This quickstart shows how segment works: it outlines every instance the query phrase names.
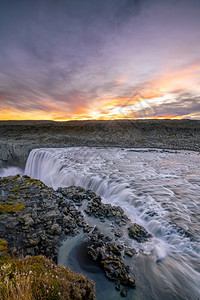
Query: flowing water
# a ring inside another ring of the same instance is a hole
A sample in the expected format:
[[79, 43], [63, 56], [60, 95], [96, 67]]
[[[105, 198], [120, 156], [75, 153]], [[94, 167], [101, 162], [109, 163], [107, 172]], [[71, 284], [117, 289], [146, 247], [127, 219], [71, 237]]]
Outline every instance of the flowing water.
[[20, 168], [14, 167], [6, 167], [8, 168], [4, 168], [0, 169], [0, 177], [4, 177], [17, 175], [18, 174], [22, 175], [23, 173], [23, 172]]
[[[200, 156], [198, 152], [134, 149], [102, 148], [76, 147], [78, 148], [48, 149], [36, 149], [31, 151], [26, 165], [25, 174], [42, 181], [55, 189], [66, 186], [74, 185], [83, 187], [92, 190], [102, 197], [104, 202], [121, 206], [131, 220], [144, 226], [154, 237], [147, 242], [140, 244], [133, 240], [128, 241], [138, 252], [137, 256], [130, 260], [130, 265], [136, 279], [137, 288], [128, 298], [133, 299], [167, 299], [200, 299], [200, 181], [199, 177], [200, 171]], [[107, 294], [104, 299], [115, 299]]]

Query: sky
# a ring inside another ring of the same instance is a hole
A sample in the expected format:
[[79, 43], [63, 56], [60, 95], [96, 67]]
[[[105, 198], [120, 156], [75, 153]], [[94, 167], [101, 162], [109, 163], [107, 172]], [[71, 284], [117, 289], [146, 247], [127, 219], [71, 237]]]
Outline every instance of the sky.
[[141, 119], [151, 118], [200, 119], [200, 0], [61, 0], [0, 0], [0, 120], [54, 120], [58, 121], [80, 119]]

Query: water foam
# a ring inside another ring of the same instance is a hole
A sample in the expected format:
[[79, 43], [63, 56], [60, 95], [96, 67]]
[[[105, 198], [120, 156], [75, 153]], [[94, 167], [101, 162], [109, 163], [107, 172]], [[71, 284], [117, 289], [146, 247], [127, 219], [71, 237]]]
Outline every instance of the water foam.
[[22, 175], [23, 173], [23, 172], [20, 168], [14, 167], [6, 167], [8, 168], [4, 168], [0, 169], [0, 177], [4, 177], [17, 175], [18, 174]]
[[[189, 156], [187, 152], [171, 153], [160, 151], [153, 153], [148, 151], [139, 153], [128, 150], [110, 149], [93, 149], [85, 147], [81, 148], [51, 149], [36, 149], [31, 152], [26, 165], [25, 173], [32, 177], [40, 179], [48, 185], [56, 189], [60, 186], [62, 187], [72, 185], [81, 186], [87, 189], [91, 189], [101, 196], [105, 202], [121, 206], [132, 220], [140, 223], [148, 229], [156, 238], [164, 240], [173, 245], [180, 246], [179, 248], [191, 246], [186, 237], [183, 243], [183, 235], [189, 226], [182, 226], [187, 220], [190, 224], [192, 212], [195, 207], [199, 205], [198, 197], [194, 197], [200, 190], [199, 184], [193, 184], [186, 179], [190, 174], [199, 171], [199, 156], [195, 153]], [[183, 187], [188, 198], [190, 191], [190, 206], [194, 206], [191, 212], [183, 201], [189, 202], [183, 196], [180, 202], [180, 193]], [[199, 245], [194, 243], [194, 248], [197, 249]]]
[[[74, 185], [93, 190], [102, 197], [103, 201], [115, 205], [120, 205], [132, 221], [142, 225], [154, 236], [149, 242], [141, 244], [131, 241], [133, 245], [147, 255], [151, 255], [155, 265], [161, 261], [165, 260], [165, 264], [171, 265], [171, 271], [165, 267], [163, 271], [164, 281], [169, 280], [169, 274], [173, 270], [174, 274], [178, 268], [180, 278], [187, 278], [191, 280], [189, 284], [193, 290], [194, 299], [198, 299], [200, 282], [198, 269], [200, 260], [199, 233], [200, 229], [198, 209], [200, 208], [199, 196], [200, 192], [199, 176], [200, 162], [198, 153], [185, 151], [171, 152], [160, 150], [150, 151], [142, 149], [141, 150], [109, 148], [94, 148], [83, 147], [79, 148], [47, 149], [38, 149], [32, 150], [27, 161], [25, 173], [31, 177], [39, 179], [56, 190], [59, 187]], [[157, 273], [157, 266], [153, 272]], [[170, 279], [169, 284], [173, 285]]]

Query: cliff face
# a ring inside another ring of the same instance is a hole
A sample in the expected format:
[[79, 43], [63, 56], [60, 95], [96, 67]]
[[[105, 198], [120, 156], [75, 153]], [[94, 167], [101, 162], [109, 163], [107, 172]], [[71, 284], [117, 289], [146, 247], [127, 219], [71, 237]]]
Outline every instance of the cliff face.
[[39, 143], [34, 142], [34, 137], [33, 140], [29, 139], [25, 140], [18, 140], [10, 138], [8, 140], [4, 139], [0, 139], [0, 167], [3, 167], [8, 165], [17, 166], [24, 168], [25, 164], [26, 161], [30, 151], [35, 148], [47, 147], [51, 147], [49, 143]]
[[115, 120], [113, 121], [81, 121], [59, 122], [25, 121], [16, 121], [0, 122], [0, 167], [4, 165], [17, 165], [23, 167], [30, 151], [35, 148], [48, 147], [86, 146], [100, 146], [106, 147], [110, 146], [119, 147], [145, 147], [176, 149], [182, 149], [200, 151], [200, 121], [196, 120], [139, 120], [135, 121], [131, 120]]
[[10, 141], [0, 140], [0, 167], [2, 167], [5, 165], [9, 164], [23, 166], [25, 162], [29, 152], [32, 148], [33, 145], [29, 145], [21, 143], [17, 141]]

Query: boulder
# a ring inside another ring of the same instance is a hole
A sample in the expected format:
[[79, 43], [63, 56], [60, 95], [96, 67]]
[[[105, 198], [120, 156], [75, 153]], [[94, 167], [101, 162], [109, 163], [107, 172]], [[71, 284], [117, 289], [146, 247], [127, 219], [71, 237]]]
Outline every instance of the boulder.
[[136, 223], [132, 223], [134, 224], [132, 225], [128, 228], [129, 237], [138, 241], [138, 242], [142, 242], [146, 241], [151, 237], [153, 236], [147, 232], [145, 228], [140, 225]]

